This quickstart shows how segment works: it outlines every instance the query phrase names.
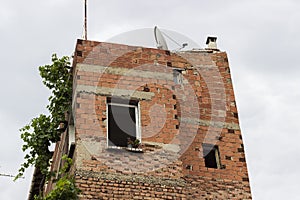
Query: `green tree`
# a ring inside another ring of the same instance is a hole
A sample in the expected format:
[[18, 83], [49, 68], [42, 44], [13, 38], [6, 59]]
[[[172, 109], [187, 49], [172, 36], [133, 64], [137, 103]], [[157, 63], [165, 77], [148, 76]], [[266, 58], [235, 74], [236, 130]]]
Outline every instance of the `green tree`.
[[72, 79], [70, 69], [70, 64], [69, 57], [65, 56], [59, 59], [54, 53], [52, 56], [52, 64], [48, 65], [40, 66], [39, 69], [44, 85], [53, 93], [49, 98], [49, 104], [47, 107], [50, 113], [49, 117], [43, 114], [31, 120], [29, 124], [20, 129], [21, 137], [24, 142], [22, 149], [26, 154], [24, 158], [25, 162], [22, 164], [18, 174], [15, 179], [22, 177], [26, 169], [30, 166], [34, 166], [40, 169], [42, 173], [48, 177], [51, 177], [48, 169], [50, 165], [51, 153], [49, 150], [49, 146], [53, 143], [55, 143], [60, 140], [60, 133], [58, 130], [60, 123], [65, 120], [65, 113], [70, 110], [72, 95]]

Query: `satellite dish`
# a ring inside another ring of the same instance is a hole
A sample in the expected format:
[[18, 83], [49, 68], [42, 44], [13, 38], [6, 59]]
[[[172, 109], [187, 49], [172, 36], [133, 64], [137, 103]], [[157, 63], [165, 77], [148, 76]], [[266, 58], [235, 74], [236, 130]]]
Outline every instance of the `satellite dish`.
[[168, 47], [165, 39], [163, 35], [162, 36], [162, 32], [157, 28], [159, 27], [155, 26], [154, 31], [155, 38], [157, 47], [159, 49], [168, 50]]

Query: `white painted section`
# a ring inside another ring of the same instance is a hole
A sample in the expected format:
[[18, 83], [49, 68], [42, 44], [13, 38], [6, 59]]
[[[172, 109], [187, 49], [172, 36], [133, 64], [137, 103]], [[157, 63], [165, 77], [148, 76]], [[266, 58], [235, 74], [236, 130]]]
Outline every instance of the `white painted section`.
[[68, 149], [70, 150], [72, 144], [75, 144], [75, 129], [74, 125], [69, 125], [69, 145], [68, 143], [69, 148]]

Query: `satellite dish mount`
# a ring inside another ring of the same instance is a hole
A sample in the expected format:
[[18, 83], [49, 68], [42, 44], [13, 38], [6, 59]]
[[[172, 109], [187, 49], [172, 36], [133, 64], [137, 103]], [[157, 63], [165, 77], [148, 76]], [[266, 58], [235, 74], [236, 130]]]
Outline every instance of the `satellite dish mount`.
[[175, 52], [178, 51], [179, 51], [189, 45], [187, 44], [189, 43], [186, 43], [180, 44], [165, 33], [159, 30], [157, 26], [155, 26], [154, 31], [155, 38], [156, 42], [156, 45], [158, 49], [167, 50], [168, 50], [167, 42], [166, 41], [164, 36], [166, 36], [166, 37], [180, 47], [178, 48], [180, 49], [176, 49]]

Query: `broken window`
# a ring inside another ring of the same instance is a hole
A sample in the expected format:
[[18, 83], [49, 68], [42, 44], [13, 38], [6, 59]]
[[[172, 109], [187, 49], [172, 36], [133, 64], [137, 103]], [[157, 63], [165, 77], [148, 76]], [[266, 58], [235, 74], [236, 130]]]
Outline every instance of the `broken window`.
[[205, 162], [205, 166], [209, 168], [220, 168], [221, 164], [220, 163], [220, 159], [218, 146], [210, 144], [203, 144], [203, 155]]
[[117, 99], [107, 99], [108, 123], [108, 146], [127, 147], [127, 143], [129, 139], [133, 141], [140, 138], [139, 129], [139, 122], [138, 103], [137, 101]]

